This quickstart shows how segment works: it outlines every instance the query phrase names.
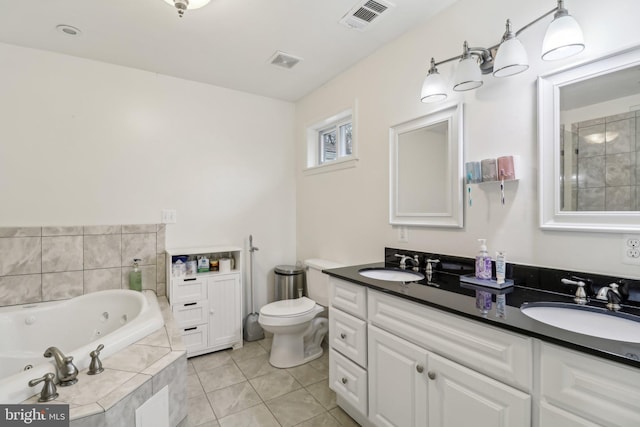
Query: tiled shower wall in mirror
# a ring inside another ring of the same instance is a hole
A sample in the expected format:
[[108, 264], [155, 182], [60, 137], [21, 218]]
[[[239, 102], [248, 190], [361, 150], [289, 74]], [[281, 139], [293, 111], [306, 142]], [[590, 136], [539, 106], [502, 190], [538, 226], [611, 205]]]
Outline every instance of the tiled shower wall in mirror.
[[563, 210], [576, 211], [635, 211], [640, 209], [640, 110], [604, 117], [571, 124], [571, 132], [562, 132], [563, 156], [561, 163], [563, 167]]
[[134, 225], [78, 226], [52, 227], [0, 227], [0, 306], [66, 299], [92, 292], [109, 289], [128, 289], [129, 277], [134, 258], [139, 258], [143, 281], [143, 288], [156, 291], [158, 295], [164, 295], [166, 286], [165, 252], [166, 224], [140, 224]]

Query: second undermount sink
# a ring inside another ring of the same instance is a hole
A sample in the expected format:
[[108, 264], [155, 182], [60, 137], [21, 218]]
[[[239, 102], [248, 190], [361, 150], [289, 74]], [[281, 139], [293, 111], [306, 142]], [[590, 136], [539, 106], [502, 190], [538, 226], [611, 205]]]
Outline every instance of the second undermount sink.
[[561, 303], [524, 303], [520, 309], [526, 316], [546, 324], [570, 331], [586, 335], [618, 341], [636, 343], [640, 343], [640, 317], [624, 313], [613, 312], [595, 307]]
[[359, 270], [359, 274], [365, 277], [370, 278], [387, 281], [406, 282], [418, 281], [424, 279], [424, 275], [418, 272], [410, 270], [405, 270], [394, 268], [366, 268]]

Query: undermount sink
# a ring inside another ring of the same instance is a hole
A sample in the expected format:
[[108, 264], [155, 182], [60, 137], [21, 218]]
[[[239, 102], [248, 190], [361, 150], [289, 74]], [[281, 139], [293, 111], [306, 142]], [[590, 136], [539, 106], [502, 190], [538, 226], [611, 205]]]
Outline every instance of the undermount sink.
[[406, 282], [418, 281], [424, 279], [424, 275], [418, 272], [410, 270], [405, 270], [393, 268], [366, 268], [359, 270], [359, 274], [365, 277], [370, 278], [387, 281]]
[[586, 335], [618, 341], [636, 343], [640, 343], [640, 317], [624, 313], [613, 312], [595, 307], [561, 303], [524, 303], [520, 309], [526, 316], [543, 323], [570, 331]]

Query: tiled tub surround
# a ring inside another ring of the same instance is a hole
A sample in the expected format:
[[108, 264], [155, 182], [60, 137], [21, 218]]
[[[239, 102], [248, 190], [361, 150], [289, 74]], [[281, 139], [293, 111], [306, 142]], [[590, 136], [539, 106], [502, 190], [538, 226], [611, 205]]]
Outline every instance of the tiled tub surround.
[[101, 290], [128, 288], [128, 279], [134, 258], [142, 259], [140, 264], [143, 280], [143, 288], [153, 290], [159, 295], [165, 295], [166, 284], [165, 251], [166, 224], [140, 224], [132, 225], [41, 227], [0, 227], [0, 306], [23, 304], [65, 299]]
[[[104, 373], [92, 376], [87, 375], [87, 369], [80, 371], [77, 384], [67, 387], [58, 387], [59, 398], [48, 404], [69, 404], [71, 427], [105, 427], [109, 426], [128, 427], [135, 427], [135, 412], [137, 408], [158, 392], [168, 385], [169, 395], [169, 426], [177, 426], [187, 416], [187, 367], [186, 352], [166, 298], [159, 296], [158, 301], [162, 311], [165, 323], [164, 327], [113, 355], [103, 360]], [[22, 403], [37, 403], [37, 395]]]

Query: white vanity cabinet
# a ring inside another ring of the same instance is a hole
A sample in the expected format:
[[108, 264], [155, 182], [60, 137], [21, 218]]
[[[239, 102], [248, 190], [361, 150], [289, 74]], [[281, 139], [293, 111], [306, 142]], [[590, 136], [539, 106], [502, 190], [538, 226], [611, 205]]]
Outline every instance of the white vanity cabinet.
[[406, 426], [455, 427], [468, 425], [493, 427], [500, 425], [515, 427], [529, 427], [531, 423], [531, 340], [486, 326], [415, 303], [371, 290], [368, 294], [369, 344], [369, 419], [377, 426]]
[[[237, 247], [218, 247], [217, 246], [183, 249], [167, 249], [167, 259], [168, 297], [174, 317], [179, 328], [189, 357], [232, 347], [237, 348], [242, 347], [242, 276], [241, 271], [242, 249]], [[214, 271], [200, 273], [190, 276], [173, 276], [172, 271], [172, 258], [180, 255], [197, 257], [203, 255], [221, 258], [232, 256], [235, 261], [234, 268], [226, 272]]]
[[602, 426], [607, 427], [640, 426], [640, 374], [639, 370], [575, 351], [546, 343], [540, 343], [540, 415], [539, 426]]
[[330, 387], [336, 392], [338, 404], [362, 425], [410, 427], [458, 427], [463, 425], [525, 427], [531, 427], [532, 345], [531, 339], [477, 323], [391, 295], [332, 277], [330, 281]]
[[329, 387], [336, 392], [338, 402], [357, 421], [361, 424], [365, 424], [368, 407], [367, 343], [366, 314], [367, 305], [366, 300], [367, 288], [332, 277], [330, 277], [329, 308]]

